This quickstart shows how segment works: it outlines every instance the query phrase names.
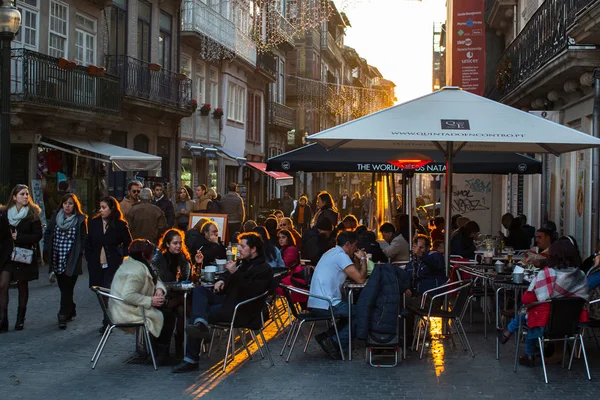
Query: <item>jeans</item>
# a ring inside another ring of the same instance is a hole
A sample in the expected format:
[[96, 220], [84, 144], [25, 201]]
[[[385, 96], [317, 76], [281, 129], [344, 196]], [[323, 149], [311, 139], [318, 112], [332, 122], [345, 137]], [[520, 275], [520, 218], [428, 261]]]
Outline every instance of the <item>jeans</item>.
[[588, 290], [592, 290], [598, 286], [600, 285], [600, 273], [595, 273], [588, 276], [587, 279]]
[[70, 276], [62, 273], [56, 275], [58, 286], [61, 294], [59, 315], [69, 316], [72, 314], [74, 307], [74, 288], [77, 281], [78, 275]]
[[[527, 329], [527, 336], [525, 342], [525, 354], [529, 356], [533, 356], [535, 352], [535, 346], [538, 338], [542, 336], [543, 332], [543, 327], [535, 327]], [[527, 322], [526, 315], [521, 314], [517, 316], [508, 324], [507, 328], [509, 332], [513, 333], [517, 332], [520, 320], [522, 326], [527, 326]]]
[[[225, 299], [225, 296], [219, 295], [204, 287], [200, 286], [196, 288], [195, 287], [192, 298], [192, 308], [190, 322], [192, 324], [199, 322], [208, 325], [208, 321], [215, 319], [222, 307], [222, 305]], [[195, 339], [188, 337], [184, 360], [189, 363], [198, 363], [201, 343], [201, 340]]]
[[[341, 301], [340, 303], [333, 307], [333, 314], [338, 320], [337, 324], [338, 332], [342, 348], [347, 348], [350, 340], [348, 319], [349, 313], [349, 306], [347, 302]], [[331, 312], [329, 310], [313, 308], [309, 310], [316, 316], [331, 316]], [[355, 308], [352, 309], [353, 337], [355, 337], [356, 315]], [[336, 345], [338, 340], [335, 336], [335, 331], [333, 327], [328, 332], [328, 334]]]

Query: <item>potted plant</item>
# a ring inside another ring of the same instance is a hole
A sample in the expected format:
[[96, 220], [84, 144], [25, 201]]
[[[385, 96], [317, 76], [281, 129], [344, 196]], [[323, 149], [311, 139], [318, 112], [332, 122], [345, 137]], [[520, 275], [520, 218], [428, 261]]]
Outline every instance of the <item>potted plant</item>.
[[188, 103], [188, 107], [192, 110], [192, 113], [196, 111], [198, 106], [198, 104], [196, 100], [195, 99], [191, 99]]
[[148, 64], [148, 68], [152, 71], [155, 71], [160, 72], [162, 67], [160, 64], [153, 63], [149, 63], [151, 64]]
[[89, 75], [100, 77], [103, 77], [105, 72], [105, 69], [102, 67], [95, 66], [93, 65], [89, 65], [88, 67], [88, 71]]
[[187, 79], [187, 75], [183, 73], [176, 73], [175, 75], [175, 79], [179, 81], [183, 81]]
[[221, 119], [223, 115], [223, 109], [218, 107], [219, 108], [215, 108], [215, 110], [213, 112], [213, 118], [216, 119]]
[[74, 61], [70, 61], [62, 57], [58, 59], [58, 66], [63, 69], [70, 70], [71, 70], [75, 69], [77, 65]]
[[200, 112], [202, 116], [208, 116], [210, 112], [211, 108], [211, 105], [207, 103], [203, 103], [200, 109]]

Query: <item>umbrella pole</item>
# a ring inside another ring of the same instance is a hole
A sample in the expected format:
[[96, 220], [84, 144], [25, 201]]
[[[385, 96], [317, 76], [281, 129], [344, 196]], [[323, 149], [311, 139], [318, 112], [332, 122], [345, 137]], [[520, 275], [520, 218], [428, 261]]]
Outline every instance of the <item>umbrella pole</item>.
[[437, 184], [436, 175], [434, 175], [432, 174], [433, 181], [432, 188], [433, 209], [432, 210], [432, 219], [435, 219], [436, 215], [437, 194]]
[[449, 141], [446, 146], [446, 163], [445, 186], [444, 219], [445, 217], [444, 248], [444, 255], [447, 275], [450, 279], [450, 257], [451, 253], [450, 238], [451, 211], [452, 197], [453, 165], [453, 160], [454, 156], [453, 151], [453, 144]]
[[390, 173], [386, 173], [386, 180], [387, 178], [386, 184], [386, 188], [388, 192], [388, 197], [389, 217], [389, 221], [391, 222], [393, 218], [394, 214], [393, 209], [393, 199], [391, 193], [390, 177]]
[[406, 179], [407, 179], [405, 171], [403, 169], [402, 174], [402, 188], [401, 193], [402, 201], [402, 205], [401, 209], [403, 214], [408, 214], [407, 207], [407, 199], [406, 201], [407, 195], [407, 190], [406, 183], [407, 185]]
[[392, 190], [393, 202], [393, 215], [396, 215], [396, 213], [398, 206], [397, 198], [396, 193], [395, 177], [395, 173], [392, 173], [391, 176], [392, 176], [391, 181]]
[[370, 197], [370, 203], [368, 217], [368, 221], [366, 225], [368, 229], [372, 229], [373, 212], [375, 197], [374, 199], [375, 189], [375, 172], [373, 172], [372, 175], [372, 179]]

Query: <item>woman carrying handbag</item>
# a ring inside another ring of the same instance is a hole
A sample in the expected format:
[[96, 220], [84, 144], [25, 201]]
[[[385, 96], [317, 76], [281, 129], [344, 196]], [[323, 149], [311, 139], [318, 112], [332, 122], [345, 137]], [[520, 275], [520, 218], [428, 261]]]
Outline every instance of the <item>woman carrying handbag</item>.
[[[38, 258], [37, 246], [43, 235], [40, 217], [41, 209], [32, 201], [27, 185], [18, 184], [12, 190], [6, 206], [2, 211], [8, 220], [12, 243], [12, 248], [4, 264], [0, 258], [0, 333], [8, 330], [7, 308], [8, 304], [8, 290], [11, 279], [17, 281], [18, 295], [18, 306], [15, 330], [23, 330], [29, 291], [28, 282], [32, 280], [37, 280], [39, 276]], [[6, 256], [4, 248], [4, 240], [2, 240], [3, 247], [2, 257]], [[0, 237], [4, 234], [0, 232]]]
[[82, 256], [87, 237], [87, 216], [82, 212], [80, 202], [75, 194], [67, 194], [62, 197], [59, 208], [54, 214], [46, 229], [44, 237], [44, 259], [47, 263], [51, 271], [55, 273], [61, 294], [60, 308], [58, 314], [58, 325], [60, 329], [65, 329], [69, 320], [76, 316], [75, 304], [73, 300], [74, 289], [78, 276], [82, 274]]

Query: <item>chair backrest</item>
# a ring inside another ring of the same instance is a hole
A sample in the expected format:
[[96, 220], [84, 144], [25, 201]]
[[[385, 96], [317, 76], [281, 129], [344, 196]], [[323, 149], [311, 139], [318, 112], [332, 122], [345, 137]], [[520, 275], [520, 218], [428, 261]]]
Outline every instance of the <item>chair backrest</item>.
[[251, 314], [249, 321], [244, 327], [252, 329], [259, 329], [262, 322], [263, 312], [266, 307], [265, 299], [269, 294], [268, 290], [259, 295], [240, 302], [235, 306], [232, 321], [235, 327], [241, 327], [236, 325], [236, 316], [243, 314], [246, 319], [250, 313]]
[[428, 306], [431, 301], [432, 297], [436, 296], [437, 294], [446, 292], [462, 286], [466, 281], [455, 281], [449, 282], [440, 286], [428, 290], [423, 293], [422, 298], [421, 307], [423, 308]]
[[561, 338], [565, 336], [571, 336], [576, 333], [581, 312], [585, 304], [585, 300], [575, 297], [565, 297], [561, 298], [551, 299], [551, 303], [550, 320], [545, 330], [545, 336], [552, 338]]
[[110, 318], [108, 310], [107, 301], [110, 297], [115, 297], [110, 295], [110, 289], [105, 288], [97, 286], [92, 286], [91, 289], [96, 295], [104, 315], [105, 321], [108, 321], [111, 325], [113, 324]]
[[472, 282], [468, 280], [466, 281], [461, 281], [457, 282], [453, 285], [446, 285], [446, 290], [437, 292], [430, 300], [430, 310], [438, 310], [443, 308], [443, 304], [447, 296], [454, 296], [452, 303], [452, 307], [450, 311], [450, 317], [459, 317], [462, 311], [465, 307], [468, 299], [470, 297], [470, 293]]
[[290, 309], [294, 318], [298, 319], [299, 317], [296, 305], [292, 299], [291, 294], [291, 290], [289, 286], [284, 285], [280, 284], [280, 286], [282, 289], [285, 298], [288, 303]]

